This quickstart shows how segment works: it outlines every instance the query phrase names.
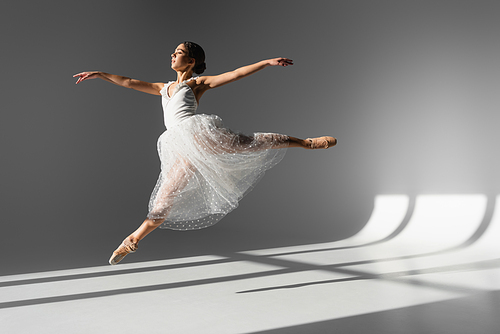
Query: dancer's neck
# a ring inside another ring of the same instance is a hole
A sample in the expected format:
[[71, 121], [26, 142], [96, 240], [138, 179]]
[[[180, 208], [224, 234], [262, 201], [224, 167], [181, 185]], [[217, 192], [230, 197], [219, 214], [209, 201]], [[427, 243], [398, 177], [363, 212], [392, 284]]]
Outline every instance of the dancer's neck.
[[191, 71], [185, 71], [187, 72], [181, 71], [177, 71], [177, 78], [176, 82], [177, 84], [185, 81], [191, 78], [193, 74], [193, 72]]

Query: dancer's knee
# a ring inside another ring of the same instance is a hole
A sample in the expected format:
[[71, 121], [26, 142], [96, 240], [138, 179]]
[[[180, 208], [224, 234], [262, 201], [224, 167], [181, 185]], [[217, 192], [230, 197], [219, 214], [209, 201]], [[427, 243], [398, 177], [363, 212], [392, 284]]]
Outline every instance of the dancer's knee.
[[157, 227], [162, 224], [165, 220], [165, 218], [150, 218], [148, 217], [145, 221], [145, 223], [149, 226], [153, 227]]

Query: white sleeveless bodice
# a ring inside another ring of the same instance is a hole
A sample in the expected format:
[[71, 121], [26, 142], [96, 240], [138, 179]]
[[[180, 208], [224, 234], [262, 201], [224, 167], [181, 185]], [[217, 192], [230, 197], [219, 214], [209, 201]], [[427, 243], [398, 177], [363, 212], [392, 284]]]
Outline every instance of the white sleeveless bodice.
[[168, 95], [168, 87], [175, 82], [173, 81], [166, 83], [159, 93], [162, 95], [162, 104], [164, 112], [164, 121], [166, 128], [171, 127], [196, 114], [197, 106], [198, 106], [196, 100], [194, 93], [190, 87], [185, 83], [196, 78], [191, 78], [191, 79], [184, 81], [176, 86], [171, 96]]

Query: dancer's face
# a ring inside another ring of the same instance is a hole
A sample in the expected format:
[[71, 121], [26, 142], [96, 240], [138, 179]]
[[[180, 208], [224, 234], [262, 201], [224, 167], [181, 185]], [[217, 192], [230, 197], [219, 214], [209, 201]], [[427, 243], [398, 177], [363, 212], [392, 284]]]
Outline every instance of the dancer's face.
[[187, 49], [184, 45], [185, 44], [180, 44], [175, 50], [173, 54], [171, 56], [171, 65], [172, 69], [177, 70], [183, 70], [189, 67], [190, 66], [194, 66], [195, 61], [194, 59], [189, 57]]

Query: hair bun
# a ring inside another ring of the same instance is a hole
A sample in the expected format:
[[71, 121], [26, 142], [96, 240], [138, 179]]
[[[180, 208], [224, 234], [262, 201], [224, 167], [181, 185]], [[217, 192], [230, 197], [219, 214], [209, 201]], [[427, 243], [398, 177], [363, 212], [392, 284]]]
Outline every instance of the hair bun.
[[199, 64], [194, 67], [193, 72], [194, 72], [198, 74], [202, 74], [206, 69], [206, 63], [204, 62], [200, 64]]

